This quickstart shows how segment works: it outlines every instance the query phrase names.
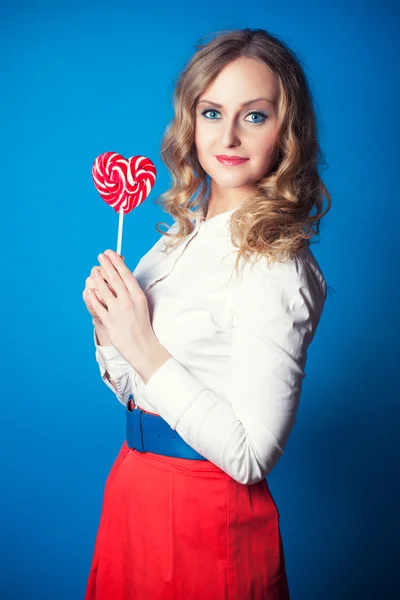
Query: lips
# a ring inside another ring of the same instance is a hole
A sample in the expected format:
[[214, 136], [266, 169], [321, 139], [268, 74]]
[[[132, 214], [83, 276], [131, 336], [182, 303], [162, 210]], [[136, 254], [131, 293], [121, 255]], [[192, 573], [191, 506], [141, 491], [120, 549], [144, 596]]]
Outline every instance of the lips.
[[232, 166], [240, 164], [247, 161], [249, 159], [247, 158], [229, 157], [222, 155], [217, 155], [216, 158], [223, 164], [228, 166]]

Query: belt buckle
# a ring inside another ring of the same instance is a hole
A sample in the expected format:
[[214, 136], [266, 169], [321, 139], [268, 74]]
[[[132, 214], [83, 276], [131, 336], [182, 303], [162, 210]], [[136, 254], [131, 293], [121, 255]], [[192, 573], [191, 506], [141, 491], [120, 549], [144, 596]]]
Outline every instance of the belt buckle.
[[132, 411], [132, 417], [134, 422], [132, 423], [133, 427], [130, 427], [131, 431], [135, 431], [133, 428], [138, 421], [139, 423], [139, 428], [140, 436], [141, 448], [134, 447], [135, 450], [141, 453], [147, 453], [144, 447], [144, 439], [142, 425], [142, 415], [144, 411], [138, 408], [134, 401], [133, 395], [129, 395], [128, 401], [131, 400], [134, 407]]

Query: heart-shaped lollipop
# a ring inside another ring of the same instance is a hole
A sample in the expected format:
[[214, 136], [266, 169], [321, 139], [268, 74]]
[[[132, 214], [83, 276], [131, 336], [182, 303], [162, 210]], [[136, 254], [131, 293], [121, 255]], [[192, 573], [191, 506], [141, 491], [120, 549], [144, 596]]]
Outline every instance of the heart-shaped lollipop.
[[121, 254], [121, 248], [123, 216], [141, 204], [148, 196], [155, 182], [156, 176], [156, 169], [154, 163], [148, 158], [144, 156], [134, 156], [128, 159], [115, 152], [105, 152], [96, 158], [92, 167], [92, 175], [94, 183], [102, 199], [120, 215], [118, 234], [117, 253]]
[[156, 176], [156, 170], [155, 166], [151, 160], [144, 156], [136, 156], [126, 159], [119, 154], [112, 152], [105, 152], [96, 158], [92, 167], [92, 176], [96, 187], [103, 200], [119, 213], [122, 208], [125, 215], [143, 202], [149, 194], [154, 184]]

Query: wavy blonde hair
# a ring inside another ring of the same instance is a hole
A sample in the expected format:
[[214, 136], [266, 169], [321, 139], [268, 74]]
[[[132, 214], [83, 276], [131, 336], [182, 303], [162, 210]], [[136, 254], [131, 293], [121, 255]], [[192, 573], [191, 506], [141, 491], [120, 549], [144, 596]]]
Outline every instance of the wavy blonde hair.
[[[311, 238], [319, 232], [320, 219], [331, 209], [331, 198], [318, 173], [318, 163], [323, 162], [317, 138], [317, 126], [311, 93], [300, 62], [286, 45], [263, 29], [245, 29], [225, 31], [207, 43], [195, 45], [196, 52], [179, 76], [173, 97], [175, 115], [163, 134], [160, 156], [172, 175], [172, 187], [155, 200], [176, 220], [179, 226], [175, 233], [162, 232], [158, 226], [164, 222], [156, 223], [157, 232], [172, 238], [166, 245], [168, 249], [177, 245], [194, 229], [192, 208], [206, 208], [205, 198], [209, 191], [206, 173], [198, 161], [195, 145], [195, 112], [197, 100], [228, 63], [242, 57], [249, 57], [265, 63], [277, 77], [280, 91], [277, 108], [278, 116], [278, 136], [271, 170], [255, 184], [255, 193], [244, 201], [231, 216], [229, 223], [232, 242], [239, 249], [234, 267], [237, 271], [241, 255], [247, 260], [252, 255], [264, 255], [268, 260], [286, 260], [310, 243]], [[328, 198], [328, 207], [322, 212], [323, 194]]]

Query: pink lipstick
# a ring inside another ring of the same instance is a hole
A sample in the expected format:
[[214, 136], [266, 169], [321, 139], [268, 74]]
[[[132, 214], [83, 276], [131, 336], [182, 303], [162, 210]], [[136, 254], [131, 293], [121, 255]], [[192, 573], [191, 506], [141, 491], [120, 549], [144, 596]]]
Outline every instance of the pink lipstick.
[[248, 160], [248, 158], [232, 156], [221, 155], [217, 155], [216, 158], [223, 164], [227, 166], [233, 166], [238, 165]]

